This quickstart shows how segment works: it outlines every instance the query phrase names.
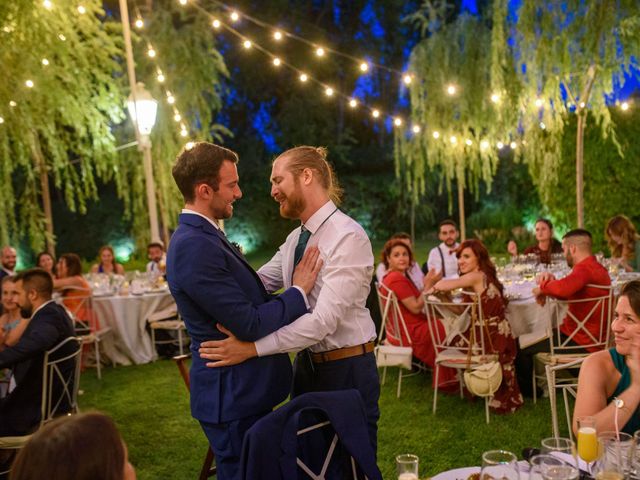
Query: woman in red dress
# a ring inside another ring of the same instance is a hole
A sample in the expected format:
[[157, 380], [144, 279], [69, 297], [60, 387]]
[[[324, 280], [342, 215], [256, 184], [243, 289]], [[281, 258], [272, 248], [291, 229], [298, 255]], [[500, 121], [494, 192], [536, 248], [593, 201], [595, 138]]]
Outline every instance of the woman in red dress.
[[[408, 270], [413, 262], [413, 255], [410, 248], [402, 240], [392, 239], [385, 244], [382, 254], [382, 260], [388, 272], [381, 283], [397, 295], [400, 310], [407, 328], [408, 338], [403, 327], [399, 326], [401, 332], [403, 345], [408, 345], [410, 338], [414, 356], [430, 367], [435, 367], [435, 351], [429, 329], [428, 320], [424, 312], [424, 300], [421, 290], [410, 279], [407, 275]], [[440, 368], [438, 390], [449, 392], [456, 392], [459, 387], [455, 369], [447, 368]], [[395, 345], [400, 345], [399, 339], [387, 336], [388, 342]], [[440, 334], [444, 336], [444, 327], [438, 321], [436, 328], [440, 329]]]
[[[434, 270], [429, 272], [425, 278], [425, 290], [430, 293], [447, 292], [460, 288], [472, 291], [479, 295], [484, 320], [487, 325], [490, 339], [489, 348], [493, 347], [498, 356], [502, 369], [503, 381], [490, 403], [490, 408], [497, 413], [511, 413], [518, 409], [524, 402], [515, 376], [514, 361], [516, 354], [516, 342], [511, 332], [510, 324], [505, 316], [506, 302], [503, 295], [503, 287], [497, 278], [495, 266], [491, 263], [487, 249], [479, 240], [472, 239], [461, 243], [457, 253], [460, 278], [449, 280], [440, 280], [441, 276]], [[468, 338], [470, 333], [468, 329], [463, 335]], [[464, 302], [472, 300], [466, 297]], [[462, 339], [458, 341], [463, 344]]]

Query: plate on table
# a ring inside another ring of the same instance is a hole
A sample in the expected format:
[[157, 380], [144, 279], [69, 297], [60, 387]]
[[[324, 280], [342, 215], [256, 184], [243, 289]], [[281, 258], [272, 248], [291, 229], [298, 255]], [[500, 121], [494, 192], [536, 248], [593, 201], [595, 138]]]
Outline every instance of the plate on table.
[[[474, 467], [466, 467], [458, 468], [439, 473], [431, 478], [431, 480], [467, 480], [470, 475], [475, 474], [479, 474], [482, 467], [476, 466]], [[518, 462], [520, 469], [519, 475], [521, 480], [529, 480], [529, 473], [523, 468], [526, 464], [527, 469], [529, 465], [527, 461]]]
[[114, 294], [113, 292], [109, 291], [95, 291], [91, 293], [93, 297], [102, 297], [113, 296]]

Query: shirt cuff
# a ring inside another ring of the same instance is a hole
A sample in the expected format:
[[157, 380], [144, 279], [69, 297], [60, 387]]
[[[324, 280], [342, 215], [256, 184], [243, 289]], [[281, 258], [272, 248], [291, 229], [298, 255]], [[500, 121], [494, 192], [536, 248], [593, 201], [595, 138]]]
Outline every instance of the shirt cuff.
[[278, 353], [280, 353], [279, 350], [275, 334], [271, 334], [254, 342], [258, 357], [261, 357]]
[[294, 288], [298, 290], [301, 294], [304, 300], [307, 310], [308, 311], [312, 310], [306, 294], [304, 290], [300, 287], [296, 285], [292, 285], [292, 288]]

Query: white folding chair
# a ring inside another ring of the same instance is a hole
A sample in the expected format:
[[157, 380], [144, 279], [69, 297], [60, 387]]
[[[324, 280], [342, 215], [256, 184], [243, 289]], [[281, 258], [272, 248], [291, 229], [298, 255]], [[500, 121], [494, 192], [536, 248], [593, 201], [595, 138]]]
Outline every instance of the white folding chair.
[[[78, 337], [69, 337], [45, 353], [43, 363], [42, 391], [41, 402], [41, 418], [38, 429], [46, 423], [61, 415], [74, 413], [78, 412], [77, 398], [79, 389], [80, 375], [80, 361], [82, 349], [82, 339]], [[26, 444], [33, 434], [18, 436], [0, 437], [0, 450], [18, 450]], [[75, 344], [76, 348], [72, 353], [60, 356], [59, 352], [68, 344]], [[63, 372], [63, 366], [73, 360], [73, 368], [70, 374], [66, 376]], [[2, 471], [0, 475], [8, 473], [10, 471]]]
[[[146, 320], [149, 326], [151, 333], [151, 339], [155, 349], [155, 345], [170, 344], [178, 345], [179, 349], [179, 355], [184, 355], [184, 348], [188, 343], [189, 339], [184, 321], [181, 320], [175, 302], [167, 307], [156, 311], [150, 314]], [[162, 330], [167, 331], [170, 335], [175, 334], [177, 341], [174, 337], [166, 340], [156, 340], [156, 330]]]
[[[466, 302], [442, 301], [434, 297], [425, 295], [425, 311], [435, 351], [436, 351], [433, 411], [435, 415], [437, 408], [438, 380], [441, 367], [455, 368], [458, 372], [461, 397], [463, 382], [461, 372], [467, 368], [467, 358], [471, 350], [471, 368], [487, 362], [497, 360], [497, 355], [488, 352], [485, 346], [484, 321], [481, 305], [478, 300], [478, 295], [473, 292], [463, 292], [473, 300]], [[470, 339], [463, 334], [469, 327], [471, 317], [474, 313], [474, 309], [477, 316], [475, 342], [472, 344]], [[437, 326], [437, 322], [442, 322], [453, 326], [454, 330], [442, 332]], [[493, 397], [484, 397], [486, 422], [489, 423], [489, 403]], [[456, 344], [451, 343], [456, 338]]]
[[[563, 300], [552, 298], [548, 299], [552, 307], [551, 312], [547, 325], [547, 333], [550, 343], [550, 353], [536, 353], [533, 364], [533, 400], [537, 401], [536, 391], [538, 380], [547, 378], [546, 371], [544, 376], [536, 375], [536, 362], [540, 362], [543, 366], [552, 365], [571, 363], [588, 355], [584, 350], [591, 352], [608, 348], [609, 344], [610, 329], [614, 306], [614, 290], [612, 286], [587, 285], [587, 287], [602, 290], [603, 294], [597, 297], [571, 300]], [[565, 313], [575, 323], [575, 329], [569, 337], [564, 338], [559, 327]], [[552, 390], [560, 383], [566, 383], [571, 384], [577, 382], [575, 377], [563, 378], [554, 377], [554, 384], [547, 384], [550, 400]], [[588, 311], [584, 318], [578, 318], [571, 310], [571, 305], [588, 305]], [[572, 341], [578, 333], [583, 334], [589, 339], [588, 343], [580, 345], [571, 345]], [[596, 325], [598, 331], [594, 334], [588, 329], [588, 325]], [[554, 323], [555, 319], [559, 323], [556, 329]]]
[[[387, 367], [398, 367], [399, 373], [397, 391], [397, 399], [401, 393], [401, 384], [403, 376], [403, 369], [412, 370], [413, 351], [411, 345], [411, 339], [401, 311], [396, 294], [383, 284], [375, 284], [382, 317], [382, 321], [377, 345], [374, 350], [378, 367], [383, 367], [382, 384], [385, 384]], [[407, 342], [403, 341], [403, 331]], [[404, 374], [405, 377], [414, 374]], [[393, 338], [393, 343], [388, 341]]]
[[559, 384], [556, 383], [556, 376], [558, 372], [572, 369], [579, 368], [586, 357], [582, 357], [567, 363], [560, 363], [555, 365], [549, 364], [545, 365], [547, 384], [555, 387], [549, 389], [549, 397], [551, 409], [553, 436], [557, 438], [560, 436], [558, 421], [558, 417], [556, 395], [556, 390], [561, 390], [563, 395], [565, 414], [569, 436], [573, 441], [572, 416], [572, 410], [570, 404], [570, 395], [574, 402], [577, 395], [577, 378], [572, 378], [572, 381], [566, 381]]
[[105, 326], [99, 326], [93, 305], [93, 298], [91, 289], [87, 289], [73, 287], [64, 289], [63, 296], [60, 301], [69, 314], [74, 324], [76, 334], [82, 339], [83, 345], [92, 345], [95, 353], [95, 361], [98, 379], [101, 379], [101, 366], [100, 343], [105, 335], [111, 333], [111, 327]]

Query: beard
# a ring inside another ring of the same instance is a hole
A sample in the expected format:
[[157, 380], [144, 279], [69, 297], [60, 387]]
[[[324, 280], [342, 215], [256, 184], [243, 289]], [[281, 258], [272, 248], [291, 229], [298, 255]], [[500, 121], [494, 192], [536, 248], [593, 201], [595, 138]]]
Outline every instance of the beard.
[[574, 260], [573, 257], [570, 252], [567, 252], [566, 256], [565, 254], [565, 257], [567, 264], [570, 268], [573, 268], [574, 264]]
[[444, 242], [446, 246], [450, 248], [454, 246], [456, 243], [456, 239], [449, 239]]
[[296, 179], [294, 190], [291, 195], [285, 196], [286, 206], [280, 205], [280, 213], [283, 218], [294, 219], [299, 219], [306, 206], [306, 201], [303, 195], [298, 179]]
[[20, 313], [21, 317], [27, 319], [31, 318], [31, 317], [33, 313], [33, 308], [32, 304], [29, 303], [29, 304], [23, 307], [21, 305], [20, 309]]

